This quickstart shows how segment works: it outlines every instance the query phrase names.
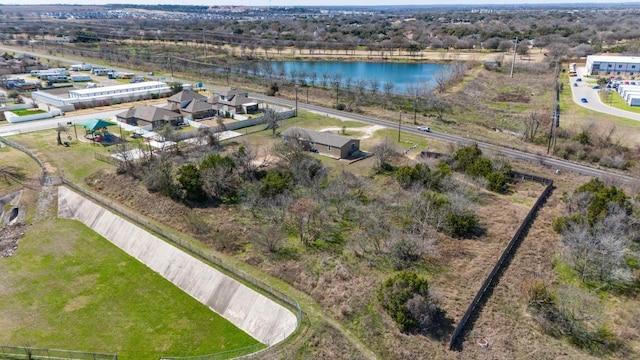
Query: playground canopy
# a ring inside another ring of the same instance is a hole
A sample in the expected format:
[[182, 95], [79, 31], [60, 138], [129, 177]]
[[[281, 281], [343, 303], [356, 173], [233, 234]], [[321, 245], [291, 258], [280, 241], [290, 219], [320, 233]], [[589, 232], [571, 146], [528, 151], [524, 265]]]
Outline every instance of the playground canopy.
[[117, 125], [117, 124], [111, 122], [103, 119], [89, 119], [91, 120], [86, 120], [78, 123], [78, 125], [80, 125], [84, 127], [93, 132], [94, 131], [98, 129], [101, 129], [105, 127]]

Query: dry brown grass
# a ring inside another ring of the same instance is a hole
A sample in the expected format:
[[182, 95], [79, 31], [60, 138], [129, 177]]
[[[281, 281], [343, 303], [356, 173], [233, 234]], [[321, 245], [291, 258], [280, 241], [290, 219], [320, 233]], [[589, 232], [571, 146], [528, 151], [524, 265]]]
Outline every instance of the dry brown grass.
[[[329, 253], [308, 251], [294, 240], [289, 243], [299, 257], [282, 262], [247, 249], [237, 254], [258, 268], [283, 280], [313, 297], [330, 315], [361, 335], [366, 342], [384, 358], [401, 359], [415, 358], [415, 354], [425, 354], [434, 359], [448, 359], [457, 355], [448, 351], [448, 337], [436, 339], [423, 336], [400, 333], [374, 300], [378, 284], [387, 276], [387, 272], [380, 272], [378, 266], [361, 262], [348, 252], [341, 256]], [[526, 182], [520, 182], [513, 185], [511, 194], [501, 195], [481, 192], [478, 216], [487, 232], [478, 238], [462, 240], [439, 236], [440, 255], [429, 260], [434, 271], [429, 278], [430, 283], [439, 294], [451, 326], [459, 321], [479, 287], [542, 189], [542, 185]], [[549, 213], [540, 216], [514, 261], [476, 323], [480, 335], [488, 337], [492, 343], [491, 352], [499, 358], [519, 358], [533, 349], [545, 347], [550, 340], [545, 336], [535, 336], [535, 325], [524, 312], [518, 284], [531, 277], [531, 272], [546, 279], [554, 279], [551, 263], [559, 239], [549, 232], [550, 222], [559, 205], [557, 191], [548, 203]], [[211, 224], [218, 224], [212, 235], [203, 240], [210, 246], [228, 253], [230, 248], [239, 249], [238, 244], [227, 248], [217, 246], [213, 240], [219, 231], [241, 244], [246, 242], [238, 221], [243, 215], [230, 207], [192, 209], [147, 191], [133, 181], [123, 176], [113, 177], [112, 173], [100, 172], [87, 181], [98, 192], [109, 196], [151, 218], [186, 233], [192, 231], [183, 220], [187, 212], [194, 212]], [[333, 343], [331, 332], [314, 333], [314, 356], [341, 358], [349, 358], [334, 355], [337, 350], [349, 352], [349, 345]], [[466, 343], [463, 358], [483, 356], [476, 347]], [[565, 345], [557, 341], [553, 354], [566, 353]], [[508, 339], [516, 330], [521, 337], [518, 343]], [[243, 221], [244, 232], [250, 230]], [[223, 229], [220, 224], [231, 224]]]
[[[186, 233], [192, 229], [184, 220], [187, 213], [197, 213], [213, 230], [209, 236], [194, 235], [213, 248], [233, 254], [265, 272], [280, 278], [313, 297], [325, 311], [355, 333], [382, 358], [389, 359], [461, 359], [484, 358], [507, 359], [533, 358], [556, 359], [581, 359], [590, 357], [562, 341], [554, 339], [542, 333], [526, 311], [521, 284], [532, 279], [541, 279], [551, 284], [557, 280], [552, 264], [560, 249], [560, 239], [551, 229], [551, 220], [564, 210], [560, 198], [564, 191], [569, 191], [589, 179], [566, 172], [558, 176], [550, 169], [527, 163], [514, 163], [514, 167], [522, 171], [555, 178], [556, 189], [538, 216], [492, 296], [481, 311], [475, 324], [477, 335], [487, 338], [491, 344], [490, 349], [481, 349], [473, 344], [474, 338], [465, 339], [463, 353], [453, 353], [448, 350], [448, 339], [400, 333], [375, 300], [376, 287], [388, 274], [388, 270], [375, 261], [363, 262], [348, 251], [341, 255], [308, 251], [292, 240], [290, 244], [299, 257], [285, 261], [278, 261], [245, 247], [245, 237], [251, 230], [242, 219], [242, 213], [230, 207], [206, 208], [190, 208], [149, 192], [131, 180], [105, 172], [90, 177], [89, 183], [98, 192], [109, 196], [151, 218]], [[442, 306], [453, 325], [457, 324], [481, 284], [542, 189], [542, 185], [526, 182], [514, 184], [511, 194], [499, 195], [482, 193], [478, 215], [486, 232], [476, 239], [460, 240], [438, 235], [440, 255], [430, 258], [422, 271], [442, 298]], [[473, 74], [473, 78], [458, 86], [455, 93], [445, 94], [456, 106], [453, 114], [445, 117], [453, 123], [444, 124], [418, 113], [418, 122], [433, 125], [434, 130], [473, 135], [478, 138], [543, 154], [547, 147], [520, 141], [517, 137], [494, 129], [517, 131], [521, 125], [521, 116], [532, 109], [549, 112], [549, 76], [533, 74], [527, 78], [525, 87], [522, 78], [510, 79], [508, 75], [477, 70]], [[315, 329], [309, 348], [291, 352], [293, 358], [352, 358], [353, 348], [335, 332]], [[634, 298], [608, 303], [615, 332], [622, 338], [638, 343], [637, 322], [624, 314], [638, 304]], [[265, 131], [241, 139], [260, 149], [257, 156], [266, 155], [270, 146], [280, 140]], [[372, 165], [366, 160], [350, 165], [332, 161], [324, 162], [337, 170], [344, 168], [366, 174]], [[334, 106], [330, 91], [310, 89], [309, 97], [327, 106]], [[398, 112], [379, 109], [361, 109], [366, 114], [394, 119]], [[433, 143], [433, 148], [445, 149], [446, 145]], [[293, 98], [294, 94], [283, 88], [284, 95]]]

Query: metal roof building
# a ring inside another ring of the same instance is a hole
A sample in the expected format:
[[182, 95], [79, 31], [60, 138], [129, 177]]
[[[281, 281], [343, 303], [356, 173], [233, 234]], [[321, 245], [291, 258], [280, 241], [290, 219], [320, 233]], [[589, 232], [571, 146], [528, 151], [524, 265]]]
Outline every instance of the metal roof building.
[[79, 98], [105, 98], [103, 97], [119, 98], [138, 95], [145, 95], [155, 93], [160, 94], [167, 93], [171, 91], [170, 87], [166, 83], [157, 81], [150, 81], [148, 82], [144, 82], [102, 87], [84, 89], [74, 90], [70, 90], [68, 93], [70, 99]]
[[600, 55], [592, 55], [587, 56], [586, 65], [586, 74], [589, 75], [630, 76], [637, 76], [640, 72], [640, 57], [632, 56], [622, 56]]

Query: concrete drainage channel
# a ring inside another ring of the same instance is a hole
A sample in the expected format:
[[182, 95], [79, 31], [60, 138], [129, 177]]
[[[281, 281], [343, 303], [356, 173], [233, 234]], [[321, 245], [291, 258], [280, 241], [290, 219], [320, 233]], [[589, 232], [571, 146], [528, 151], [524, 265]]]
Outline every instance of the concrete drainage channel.
[[77, 219], [120, 248], [238, 327], [262, 343], [271, 346], [284, 340], [297, 329], [297, 316], [283, 306], [164, 241], [136, 225], [116, 215], [61, 185], [58, 189], [58, 216], [62, 218]]

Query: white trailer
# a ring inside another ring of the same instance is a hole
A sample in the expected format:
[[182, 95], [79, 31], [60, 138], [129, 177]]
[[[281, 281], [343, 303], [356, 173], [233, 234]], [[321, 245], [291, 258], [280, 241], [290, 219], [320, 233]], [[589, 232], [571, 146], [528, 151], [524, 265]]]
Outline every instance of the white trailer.
[[71, 77], [71, 81], [76, 82], [84, 82], [91, 81], [92, 79], [90, 75], [72, 75]]

